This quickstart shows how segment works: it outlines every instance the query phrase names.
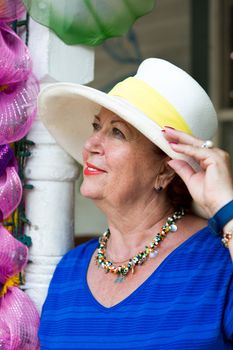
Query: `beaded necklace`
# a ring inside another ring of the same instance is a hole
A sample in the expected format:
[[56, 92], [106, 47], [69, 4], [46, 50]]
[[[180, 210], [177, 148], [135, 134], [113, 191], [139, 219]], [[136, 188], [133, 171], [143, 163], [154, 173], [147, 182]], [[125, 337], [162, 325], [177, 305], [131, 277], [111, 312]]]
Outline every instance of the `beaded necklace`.
[[107, 243], [111, 234], [109, 229], [99, 238], [99, 242], [96, 259], [96, 264], [104, 269], [107, 274], [108, 272], [118, 275], [114, 283], [118, 283], [123, 281], [130, 271], [134, 273], [136, 266], [141, 265], [149, 258], [155, 258], [158, 254], [158, 249], [157, 249], [170, 231], [173, 232], [177, 231], [177, 227], [175, 224], [176, 220], [181, 218], [184, 214], [184, 210], [182, 209], [175, 212], [172, 216], [168, 217], [166, 222], [164, 226], [160, 230], [160, 232], [156, 234], [152, 241], [149, 245], [145, 246], [145, 249], [134, 256], [125, 264], [120, 265], [116, 267], [112, 262], [107, 259], [106, 254]]

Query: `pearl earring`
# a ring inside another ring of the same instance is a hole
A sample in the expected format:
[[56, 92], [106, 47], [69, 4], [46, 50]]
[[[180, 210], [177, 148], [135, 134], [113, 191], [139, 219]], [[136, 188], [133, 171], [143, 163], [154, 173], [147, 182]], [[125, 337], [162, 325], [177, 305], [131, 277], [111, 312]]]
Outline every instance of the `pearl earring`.
[[161, 186], [157, 187], [156, 186], [155, 190], [158, 194], [159, 193], [163, 190], [163, 187]]

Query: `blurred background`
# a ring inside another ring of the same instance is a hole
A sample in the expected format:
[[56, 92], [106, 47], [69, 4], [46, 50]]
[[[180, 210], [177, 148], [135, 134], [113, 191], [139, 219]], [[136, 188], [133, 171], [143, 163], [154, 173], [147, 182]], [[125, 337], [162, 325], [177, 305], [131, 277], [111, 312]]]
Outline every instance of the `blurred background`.
[[[125, 37], [110, 39], [95, 48], [95, 77], [93, 82], [89, 85], [106, 92], [119, 81], [130, 75], [134, 75], [140, 62], [144, 59], [150, 57], [156, 57], [168, 60], [191, 74], [209, 94], [218, 113], [219, 121], [219, 132], [215, 140], [218, 145], [229, 152], [233, 158], [233, 0], [157, 0], [153, 12], [137, 20], [131, 30]], [[106, 222], [101, 212], [95, 208], [91, 201], [81, 197], [79, 193], [80, 178], [76, 185], [75, 224], [76, 244], [101, 233], [106, 229]]]

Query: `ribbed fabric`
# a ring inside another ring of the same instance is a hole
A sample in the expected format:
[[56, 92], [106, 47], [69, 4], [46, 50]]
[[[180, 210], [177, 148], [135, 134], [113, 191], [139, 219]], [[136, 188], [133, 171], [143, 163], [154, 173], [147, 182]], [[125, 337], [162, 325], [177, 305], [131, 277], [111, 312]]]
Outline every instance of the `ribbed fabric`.
[[189, 350], [222, 350], [233, 349], [233, 266], [228, 250], [222, 246], [220, 238], [213, 236], [207, 227], [195, 234], [173, 251], [141, 286], [124, 300], [113, 307], [107, 308], [98, 303], [89, 290], [86, 279], [88, 265], [92, 255], [98, 244], [96, 239], [77, 247], [65, 255], [58, 265], [51, 283], [46, 301], [43, 308], [39, 335], [41, 343], [41, 350], [55, 349], [124, 350]]

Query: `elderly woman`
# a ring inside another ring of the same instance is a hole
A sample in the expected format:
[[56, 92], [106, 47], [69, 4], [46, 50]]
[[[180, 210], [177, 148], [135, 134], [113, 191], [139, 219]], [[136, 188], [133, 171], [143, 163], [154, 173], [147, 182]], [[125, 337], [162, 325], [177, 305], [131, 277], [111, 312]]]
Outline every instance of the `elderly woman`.
[[[67, 84], [55, 84], [42, 91], [39, 102], [41, 118], [55, 138], [74, 158], [84, 165], [83, 170], [84, 179], [81, 188], [82, 195], [93, 200], [106, 215], [108, 227], [105, 233], [67, 253], [59, 263], [52, 279], [42, 314], [40, 332], [41, 350], [50, 349], [133, 349], [158, 350], [175, 349], [210, 350], [233, 349], [233, 271], [231, 259], [233, 255], [233, 189], [228, 154], [212, 145], [211, 139], [216, 130], [217, 122], [216, 113], [209, 98], [201, 87], [186, 73], [167, 61], [150, 58], [141, 64], [135, 77], [131, 77], [116, 85], [108, 95], [89, 87]], [[208, 221], [194, 213], [193, 207], [203, 216], [210, 217]]]

